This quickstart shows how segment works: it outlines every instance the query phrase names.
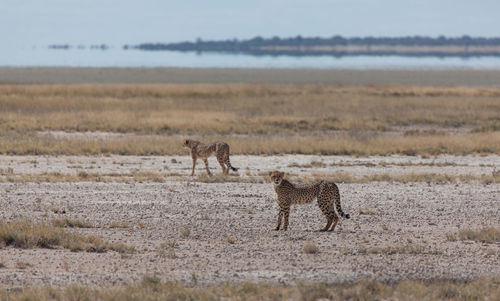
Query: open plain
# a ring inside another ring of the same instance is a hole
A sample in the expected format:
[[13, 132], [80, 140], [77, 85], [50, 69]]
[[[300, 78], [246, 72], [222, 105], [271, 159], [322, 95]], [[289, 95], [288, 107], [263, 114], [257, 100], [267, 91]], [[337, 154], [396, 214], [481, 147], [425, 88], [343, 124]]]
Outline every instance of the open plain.
[[[426, 159], [403, 156], [369, 157], [284, 155], [280, 156], [232, 156], [233, 165], [240, 167], [240, 173], [222, 177], [214, 157], [210, 161], [214, 178], [205, 177], [204, 167], [199, 165], [195, 177], [189, 177], [191, 158], [186, 156], [145, 157], [129, 156], [92, 157], [80, 156], [1, 156], [0, 161], [6, 173], [2, 176], [1, 221], [24, 220], [51, 223], [55, 220], [85, 221], [87, 226], [69, 230], [84, 234], [93, 234], [112, 242], [120, 242], [134, 247], [135, 251], [129, 254], [110, 251], [104, 253], [76, 252], [63, 248], [47, 249], [15, 249], [7, 247], [0, 250], [0, 257], [4, 266], [0, 271], [1, 282], [10, 287], [29, 285], [65, 285], [76, 283], [95, 286], [131, 283], [151, 274], [169, 280], [180, 280], [187, 283], [211, 284], [224, 282], [261, 281], [289, 284], [299, 280], [329, 283], [341, 283], [367, 278], [393, 282], [405, 279], [454, 279], [463, 280], [500, 274], [500, 248], [498, 242], [484, 242], [458, 238], [460, 231], [500, 227], [498, 218], [500, 212], [498, 175], [491, 176], [500, 165], [500, 156], [439, 157]], [[349, 220], [342, 220], [333, 233], [314, 232], [326, 223], [316, 203], [292, 208], [289, 232], [274, 231], [277, 213], [273, 187], [266, 177], [267, 171], [279, 169], [302, 181], [350, 174], [345, 183], [339, 182], [343, 209], [353, 217]], [[387, 181], [369, 180], [375, 175], [390, 175]], [[433, 180], [432, 175], [448, 174], [450, 178]], [[19, 181], [27, 175], [34, 177], [30, 182]], [[316, 246], [317, 250], [309, 253], [307, 245]], [[428, 175], [427, 179], [420, 180], [416, 175]], [[467, 179], [452, 178], [461, 175], [469, 175]], [[407, 179], [410, 170], [416, 180]]]
[[[316, 71], [311, 78], [305, 70], [260, 71], [208, 70], [0, 68], [0, 181], [0, 277], [2, 298], [43, 300], [64, 299], [135, 300], [171, 298], [180, 299], [314, 300], [318, 298], [343, 299], [492, 299], [499, 298], [500, 252], [500, 90], [496, 71], [402, 72], [362, 71]], [[277, 215], [273, 187], [267, 176], [270, 170], [283, 170], [292, 182], [333, 181], [339, 185], [343, 210], [351, 214], [351, 219], [341, 221], [333, 233], [316, 232], [326, 223], [316, 203], [292, 207], [289, 231], [274, 231]], [[198, 162], [195, 176], [190, 178], [191, 158], [181, 144], [184, 137], [208, 141], [223, 140], [231, 144], [231, 163], [240, 170], [224, 177], [214, 157], [208, 160], [214, 176], [207, 176], [202, 160]], [[278, 75], [286, 78], [272, 81]], [[101, 78], [105, 84], [94, 84]]]

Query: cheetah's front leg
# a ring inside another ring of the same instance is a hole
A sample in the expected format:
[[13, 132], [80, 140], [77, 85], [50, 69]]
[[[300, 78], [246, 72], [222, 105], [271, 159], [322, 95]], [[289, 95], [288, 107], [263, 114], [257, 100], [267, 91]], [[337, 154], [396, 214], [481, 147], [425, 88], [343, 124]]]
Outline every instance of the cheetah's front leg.
[[275, 229], [277, 231], [279, 230], [281, 225], [283, 213], [284, 212], [280, 209], [278, 216], [278, 220], [277, 225]]
[[197, 159], [193, 158], [192, 169], [191, 175], [189, 176], [193, 176], [194, 174], [196, 163]]
[[208, 163], [208, 159], [203, 159], [204, 162], [206, 167], [207, 174], [211, 176], [212, 175], [209, 169]]
[[287, 208], [286, 208], [283, 214], [284, 216], [284, 221], [283, 230], [286, 231], [287, 231], [289, 219], [290, 209], [290, 207], [289, 207]]

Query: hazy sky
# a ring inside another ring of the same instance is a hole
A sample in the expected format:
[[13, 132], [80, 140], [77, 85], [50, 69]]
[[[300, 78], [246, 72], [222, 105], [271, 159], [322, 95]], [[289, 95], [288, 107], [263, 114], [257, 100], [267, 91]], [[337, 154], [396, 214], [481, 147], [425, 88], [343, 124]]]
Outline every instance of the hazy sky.
[[299, 35], [328, 37], [339, 34], [345, 36], [398, 36], [415, 35], [436, 36], [440, 35], [459, 36], [466, 34], [473, 36], [500, 36], [500, 1], [496, 0], [408, 0], [257, 0], [247, 1], [225, 0], [187, 0], [181, 1], [153, 0], [0, 0], [0, 34], [3, 40], [2, 45], [17, 45], [44, 46], [55, 43], [83, 44], [104, 43], [114, 46], [144, 42], [170, 42], [201, 39], [250, 38], [259, 35], [265, 37], [279, 36], [286, 37]]

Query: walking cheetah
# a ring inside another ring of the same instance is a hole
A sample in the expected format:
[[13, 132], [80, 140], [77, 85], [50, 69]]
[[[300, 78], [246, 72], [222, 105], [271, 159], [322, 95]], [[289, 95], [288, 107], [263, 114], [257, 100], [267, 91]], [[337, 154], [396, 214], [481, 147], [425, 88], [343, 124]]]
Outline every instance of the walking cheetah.
[[309, 203], [317, 199], [319, 207], [327, 219], [327, 225], [319, 231], [333, 231], [339, 220], [339, 218], [335, 212], [335, 207], [340, 216], [350, 219], [350, 215], [343, 212], [341, 208], [339, 190], [336, 184], [332, 182], [320, 181], [314, 183], [301, 185], [295, 185], [284, 178], [284, 172], [272, 171], [269, 175], [274, 184], [274, 188], [276, 193], [276, 200], [280, 208], [277, 225], [275, 230], [279, 230], [281, 225], [282, 217], [284, 218], [283, 230], [287, 231], [290, 208], [291, 204], [304, 204]]
[[208, 144], [204, 144], [198, 141], [186, 139], [183, 143], [183, 145], [191, 150], [191, 155], [193, 160], [191, 176], [195, 175], [194, 174], [196, 163], [198, 158], [200, 158], [204, 161], [208, 175], [211, 175], [208, 165], [208, 157], [215, 153], [217, 159], [222, 168], [223, 174], [227, 174], [230, 167], [233, 171], [237, 171], [239, 169], [232, 166], [229, 159], [230, 150], [228, 144], [224, 142], [217, 142]]

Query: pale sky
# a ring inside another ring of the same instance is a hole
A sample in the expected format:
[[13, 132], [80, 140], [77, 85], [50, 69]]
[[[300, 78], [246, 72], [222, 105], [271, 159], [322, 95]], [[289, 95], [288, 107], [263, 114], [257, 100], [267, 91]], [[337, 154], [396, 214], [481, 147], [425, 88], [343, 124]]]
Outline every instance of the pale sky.
[[144, 0], [0, 0], [0, 34], [4, 44], [13, 45], [45, 46], [52, 44], [86, 45], [100, 43], [116, 46], [146, 42], [163, 42], [192, 41], [199, 37], [206, 40], [212, 39], [249, 38], [257, 36], [270, 37], [274, 36], [289, 37], [298, 35], [328, 37], [339, 34], [346, 37], [359, 36], [406, 36], [410, 35], [435, 36], [460, 36], [464, 35], [489, 37], [500, 36], [500, 1], [486, 0], [471, 1], [467, 0], [411, 0], [407, 1], [395, 0], [255, 0], [251, 1], [219, 0], [188, 0], [182, 1]]

